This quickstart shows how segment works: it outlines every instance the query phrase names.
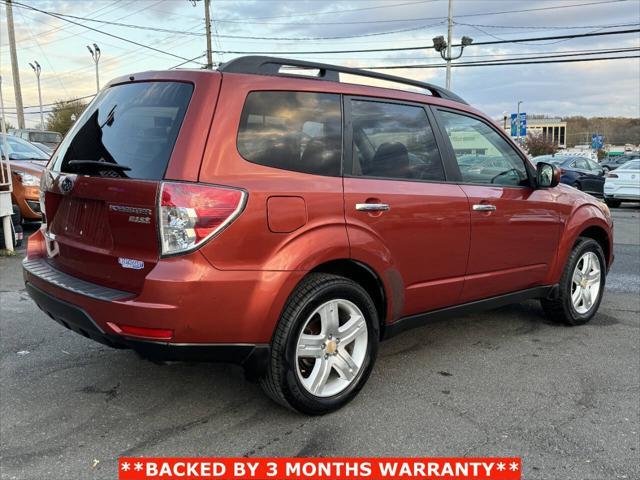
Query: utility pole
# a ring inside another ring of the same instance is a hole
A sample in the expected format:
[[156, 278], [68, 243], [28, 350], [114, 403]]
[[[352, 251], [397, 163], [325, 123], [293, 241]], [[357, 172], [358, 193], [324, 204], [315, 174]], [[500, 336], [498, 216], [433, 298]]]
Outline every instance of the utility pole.
[[7, 31], [10, 49], [10, 53], [12, 69], [13, 85], [15, 97], [15, 101], [17, 116], [18, 128], [22, 129], [25, 128], [25, 122], [19, 73], [15, 37], [12, 7], [12, 0], [6, 0]]
[[93, 49], [87, 44], [87, 48], [91, 54], [93, 60], [95, 64], [96, 84], [96, 90], [98, 94], [100, 90], [99, 77], [99, 67], [98, 65], [101, 54], [101, 50], [96, 43], [93, 43]]
[[210, 0], [204, 0], [205, 8], [206, 37], [207, 47], [207, 62], [206, 69], [213, 69], [212, 45], [211, 32], [210, 4]]
[[451, 49], [452, 39], [453, 17], [453, 0], [448, 0], [448, 23], [447, 46], [447, 53], [446, 76], [446, 88], [450, 90], [451, 78]]
[[29, 63], [35, 74], [37, 79], [38, 95], [39, 100], [40, 116], [40, 122], [41, 128], [40, 126], [41, 131], [45, 131], [42, 103], [41, 89], [40, 76], [41, 72], [41, 68], [40, 64], [36, 61], [32, 62], [34, 63]]
[[[206, 43], [206, 47], [207, 64], [203, 67], [206, 69], [213, 69], [213, 54], [212, 49], [211, 26], [210, 6], [211, 0], [204, 0], [205, 12]], [[198, 1], [202, 0], [190, 0], [193, 6], [196, 7]]]
[[12, 199], [12, 182], [11, 167], [9, 159], [4, 104], [2, 90], [2, 78], [0, 74], [0, 130], [3, 144], [0, 155], [0, 221], [2, 225], [5, 249], [9, 251], [14, 251], [12, 231], [13, 233], [12, 216], [13, 212]]

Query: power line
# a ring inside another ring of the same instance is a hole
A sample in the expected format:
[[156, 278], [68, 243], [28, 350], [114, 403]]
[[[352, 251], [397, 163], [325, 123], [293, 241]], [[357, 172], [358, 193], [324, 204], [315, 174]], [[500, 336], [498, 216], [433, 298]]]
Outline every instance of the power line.
[[[509, 58], [471, 61], [467, 61], [455, 63], [455, 65], [488, 64], [517, 61], [533, 60], [553, 58], [576, 57], [581, 57], [604, 54], [623, 53], [638, 51], [640, 51], [640, 47], [628, 47], [630, 48], [612, 49], [601, 51], [597, 51], [580, 53], [558, 54], [545, 54], [542, 56], [538, 55], [529, 57]], [[421, 64], [424, 65], [442, 65], [439, 63], [430, 63], [428, 64]], [[373, 67], [358, 67], [361, 68], [375, 68]]]
[[[569, 63], [586, 62], [612, 60], [627, 59], [640, 59], [640, 55], [635, 55], [631, 56], [626, 56], [604, 57], [580, 59], [547, 60], [533, 61], [518, 61], [494, 63], [486, 62], [452, 63], [451, 67], [473, 67], [496, 66], [519, 65], [545, 64], [558, 63]], [[380, 70], [403, 69], [420, 69], [445, 68], [446, 64], [429, 64], [417, 65], [412, 65], [377, 66], [369, 67], [358, 67], [359, 69]]]
[[465, 23], [454, 21], [456, 25], [487, 28], [506, 29], [537, 29], [552, 30], [556, 29], [559, 30], [582, 29], [607, 28], [613, 28], [617, 27], [637, 25], [638, 22], [619, 24], [597, 25], [584, 25], [580, 26], [576, 25], [572, 26], [542, 25], [533, 26], [511, 25], [510, 26], [504, 25], [493, 25], [479, 24]]
[[[434, 49], [434, 45], [422, 45], [424, 46], [402, 47], [395, 47], [372, 49], [340, 50], [308, 51], [280, 51], [276, 52], [268, 51], [237, 51], [231, 50], [220, 52], [227, 54], [258, 55], [299, 55], [322, 54], [362, 53], [404, 51], [417, 50]], [[603, 32], [595, 32], [579, 34], [561, 35], [541, 37], [534, 37], [515, 39], [507, 39], [472, 43], [472, 46], [530, 42], [549, 40], [570, 39], [600, 36], [636, 33], [640, 32], [640, 29], [631, 29]], [[461, 46], [457, 43], [454, 47]]]
[[437, 2], [443, 0], [420, 0], [422, 1], [417, 1], [402, 3], [395, 3], [391, 5], [386, 5], [346, 9], [326, 11], [309, 12], [296, 14], [291, 14], [274, 16], [260, 17], [244, 17], [243, 20], [265, 19], [278, 18], [287, 18], [305, 16], [325, 15], [337, 13], [340, 14], [369, 10], [390, 8], [394, 8], [411, 5]]
[[218, 36], [229, 38], [249, 40], [253, 39], [258, 40], [289, 41], [306, 41], [329, 40], [334, 40], [355, 38], [377, 36], [389, 35], [421, 30], [442, 25], [445, 21], [443, 20], [436, 23], [418, 26], [409, 28], [392, 30], [391, 31], [375, 32], [362, 34], [335, 36], [311, 37], [280, 37], [258, 36], [235, 35], [229, 34], [222, 34]]
[[[12, 2], [12, 4], [48, 15], [49, 16], [71, 23], [110, 37], [148, 49], [154, 51], [183, 60], [190, 60], [184, 57], [147, 45], [113, 34], [88, 26], [52, 13], [27, 5], [16, 2]], [[1, 1], [6, 4], [6, 0]]]
[[[445, 19], [447, 17], [421, 17], [421, 18], [382, 20], [326, 22], [318, 22], [316, 21], [304, 23], [280, 22], [254, 22], [243, 20], [220, 19], [216, 20], [220, 23], [260, 24], [283, 25], [301, 25], [305, 26], [314, 25], [336, 25], [359, 24], [376, 24], [381, 23], [404, 22]], [[525, 9], [490, 12], [475, 13], [471, 14], [456, 15], [457, 18], [498, 15], [505, 14], [552, 10], [569, 8], [587, 6], [625, 2], [631, 0], [603, 0], [597, 2], [583, 3], [567, 5], [562, 5], [547, 7], [542, 7]]]
[[[394, 30], [390, 31], [351, 35], [315, 37], [281, 37], [259, 36], [251, 36], [227, 34], [218, 34], [219, 37], [225, 38], [246, 39], [267, 40], [282, 41], [323, 40], [341, 39], [383, 35], [415, 31], [440, 25], [442, 21], [434, 24]], [[50, 11], [41, 10], [42, 13], [79, 20], [93, 22], [101, 24], [163, 33], [169, 33], [178, 35], [195, 36], [201, 37], [206, 34], [203, 32], [193, 32], [148, 26], [96, 19], [87, 17], [66, 14]], [[14, 4], [20, 8], [30, 8], [29, 6], [21, 4]], [[381, 7], [369, 7], [372, 8], [383, 8]], [[424, 3], [422, 2], [411, 2], [414, 3]], [[217, 19], [214, 23], [218, 23]]]

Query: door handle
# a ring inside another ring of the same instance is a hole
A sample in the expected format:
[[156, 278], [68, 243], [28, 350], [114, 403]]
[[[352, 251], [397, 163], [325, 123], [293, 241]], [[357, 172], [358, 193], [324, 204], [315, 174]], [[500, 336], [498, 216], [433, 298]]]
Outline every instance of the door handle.
[[390, 206], [388, 204], [380, 203], [359, 203], [355, 205], [356, 210], [360, 211], [373, 212], [382, 211], [386, 211], [390, 210]]
[[473, 211], [494, 211], [496, 210], [496, 206], [491, 204], [476, 204], [472, 206]]

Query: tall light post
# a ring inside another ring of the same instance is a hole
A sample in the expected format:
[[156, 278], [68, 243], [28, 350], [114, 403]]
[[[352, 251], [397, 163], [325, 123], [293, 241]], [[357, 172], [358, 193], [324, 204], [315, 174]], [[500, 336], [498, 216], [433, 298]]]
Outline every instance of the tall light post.
[[447, 58], [446, 71], [446, 88], [450, 90], [451, 78], [451, 46], [452, 40], [453, 18], [453, 0], [448, 0], [448, 20], [447, 43], [447, 49], [446, 54]]
[[98, 65], [101, 54], [101, 50], [96, 43], [93, 43], [93, 49], [87, 44], [87, 48], [91, 54], [93, 60], [95, 64], [96, 84], [96, 88], [97, 94], [100, 89], [99, 78], [99, 74]]
[[503, 113], [503, 128], [505, 131], [506, 133], [507, 129], [507, 124], [508, 114], [505, 110]]
[[45, 128], [44, 126], [44, 122], [42, 102], [41, 89], [40, 77], [41, 73], [41, 67], [38, 62], [34, 60], [34, 62], [29, 64], [33, 70], [35, 74], [37, 79], [38, 95], [39, 100], [40, 118], [40, 128], [43, 132]]
[[521, 99], [517, 104], [517, 140], [518, 144], [520, 144], [521, 130], [521, 123], [520, 110], [520, 106], [523, 102]]
[[433, 37], [433, 44], [435, 49], [447, 63], [446, 89], [450, 89], [451, 77], [450, 71], [451, 65], [451, 61], [459, 58], [463, 55], [464, 48], [472, 44], [473, 40], [472, 38], [465, 36], [461, 37], [460, 52], [455, 56], [451, 56], [451, 40], [447, 41], [443, 36]]

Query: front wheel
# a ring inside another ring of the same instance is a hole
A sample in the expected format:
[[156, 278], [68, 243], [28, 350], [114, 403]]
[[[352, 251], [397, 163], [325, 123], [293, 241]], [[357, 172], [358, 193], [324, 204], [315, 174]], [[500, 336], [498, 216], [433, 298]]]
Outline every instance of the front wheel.
[[354, 398], [366, 381], [373, 367], [376, 358], [379, 336], [379, 322], [375, 305], [366, 291], [358, 284], [346, 278], [331, 274], [315, 273], [306, 277], [298, 286], [288, 301], [273, 337], [271, 358], [265, 375], [261, 380], [262, 387], [269, 396], [280, 404], [306, 414], [319, 415], [338, 409]]
[[590, 238], [580, 237], [573, 249], [569, 257], [559, 285], [559, 294], [557, 299], [551, 300], [545, 299], [541, 301], [545, 314], [552, 320], [570, 325], [581, 325], [587, 323], [596, 313], [601, 302], [605, 284], [606, 272], [606, 264], [603, 251], [598, 242]]

